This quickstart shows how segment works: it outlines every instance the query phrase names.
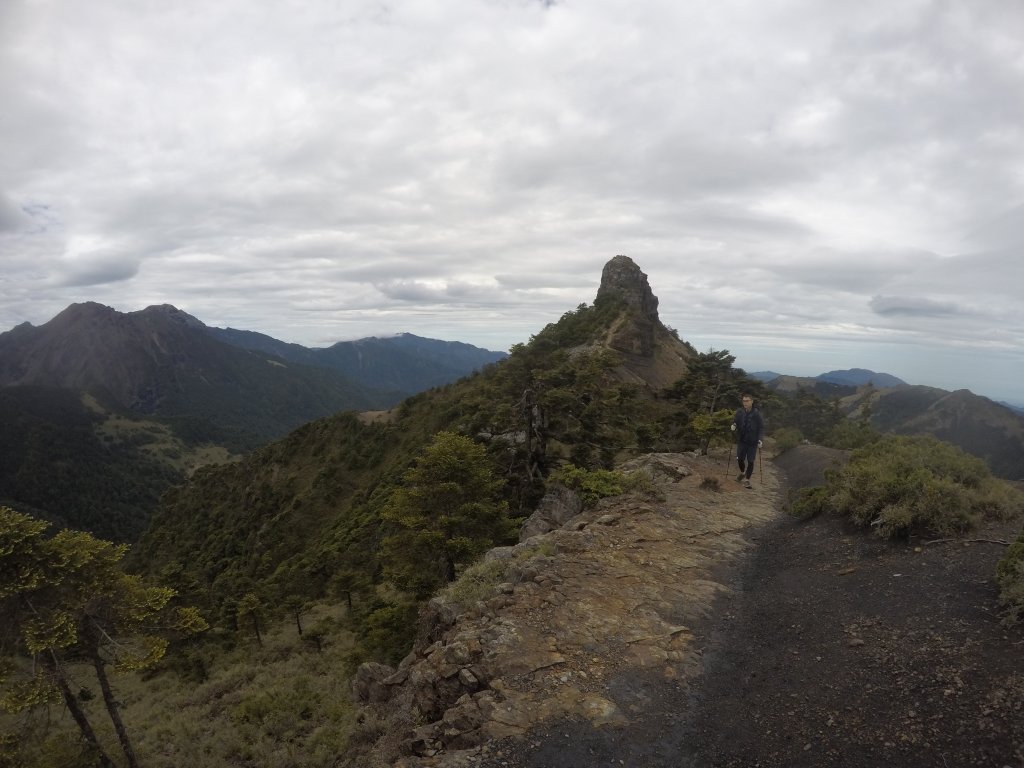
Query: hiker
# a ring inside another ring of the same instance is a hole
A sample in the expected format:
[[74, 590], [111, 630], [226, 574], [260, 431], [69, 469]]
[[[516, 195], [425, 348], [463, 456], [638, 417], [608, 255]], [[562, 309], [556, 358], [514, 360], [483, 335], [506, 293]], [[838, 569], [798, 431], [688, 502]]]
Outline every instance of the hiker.
[[731, 428], [737, 438], [736, 454], [740, 472], [735, 479], [748, 488], [752, 487], [750, 481], [754, 468], [755, 458], [758, 450], [762, 445], [764, 426], [763, 419], [759, 410], [753, 407], [753, 397], [747, 393], [743, 393], [741, 401], [743, 406], [736, 411]]

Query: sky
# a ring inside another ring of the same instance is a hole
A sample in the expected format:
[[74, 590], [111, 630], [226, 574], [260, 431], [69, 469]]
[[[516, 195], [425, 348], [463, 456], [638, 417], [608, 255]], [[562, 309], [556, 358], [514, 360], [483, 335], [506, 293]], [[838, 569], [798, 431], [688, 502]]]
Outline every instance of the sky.
[[309, 346], [402, 331], [505, 351], [596, 295], [603, 265], [618, 253], [630, 256], [648, 276], [663, 321], [701, 351], [728, 349], [743, 369], [805, 375], [856, 367], [891, 373], [909, 382], [1024, 403], [1024, 4], [993, 0], [821, 2], [817, 0], [263, 0], [89, 0], [0, 0], [0, 332], [26, 321], [39, 326], [73, 302], [96, 301], [124, 312], [171, 303], [212, 326], [248, 329]]

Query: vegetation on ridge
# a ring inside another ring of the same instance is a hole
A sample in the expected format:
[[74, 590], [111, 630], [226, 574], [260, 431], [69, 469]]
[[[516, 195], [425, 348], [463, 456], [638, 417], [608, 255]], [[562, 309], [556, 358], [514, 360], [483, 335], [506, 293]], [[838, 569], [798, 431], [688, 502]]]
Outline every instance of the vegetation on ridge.
[[873, 528], [881, 535], [890, 537], [929, 533], [944, 535], [964, 532], [986, 517], [1006, 519], [1024, 513], [1024, 495], [992, 476], [984, 462], [930, 436], [885, 436], [868, 446], [853, 451], [847, 464], [841, 468], [827, 471], [825, 486], [804, 489], [792, 505], [792, 514], [801, 517], [831, 511], [849, 517], [856, 525]]
[[395, 507], [410, 504], [424, 478], [417, 463], [439, 432], [450, 432], [483, 474], [493, 476], [493, 508], [507, 511], [494, 516], [487, 532], [451, 533], [452, 552], [468, 564], [483, 542], [504, 543], [513, 535], [509, 520], [530, 513], [542, 495], [548, 474], [563, 463], [591, 469], [609, 468], [622, 452], [636, 449], [641, 426], [657, 433], [659, 420], [676, 406], [641, 395], [642, 386], [624, 382], [615, 374], [621, 358], [605, 346], [585, 344], [625, 310], [617, 301], [606, 300], [596, 307], [581, 306], [512, 351], [509, 358], [459, 382], [408, 398], [386, 418], [371, 422], [349, 412], [313, 422], [233, 465], [199, 470], [190, 484], [171, 492], [149, 531], [132, 553], [133, 563], [161, 576], [202, 608], [215, 624], [232, 631], [238, 630], [238, 602], [249, 592], [279, 614], [287, 597], [308, 601], [326, 597], [339, 598], [352, 607], [351, 619], [359, 644], [358, 658], [391, 658], [408, 639], [407, 623], [417, 597], [429, 589], [398, 577], [401, 593], [382, 589], [383, 581], [402, 572], [397, 555], [409, 543], [410, 531]]
[[1000, 589], [1000, 601], [1007, 611], [1006, 619], [1008, 623], [1017, 623], [1024, 615], [1024, 529], [1011, 545], [1007, 552], [997, 565], [996, 576], [996, 582]]

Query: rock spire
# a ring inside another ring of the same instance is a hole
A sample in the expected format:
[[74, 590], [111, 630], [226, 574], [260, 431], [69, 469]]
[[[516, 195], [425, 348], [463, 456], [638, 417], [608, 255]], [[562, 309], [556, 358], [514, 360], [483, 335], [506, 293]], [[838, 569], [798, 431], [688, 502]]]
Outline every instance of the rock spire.
[[658, 322], [658, 300], [651, 290], [647, 276], [627, 255], [617, 255], [606, 263], [602, 272], [602, 278], [596, 299], [598, 303], [603, 297], [614, 296], [622, 300], [641, 315], [643, 319], [653, 322]]

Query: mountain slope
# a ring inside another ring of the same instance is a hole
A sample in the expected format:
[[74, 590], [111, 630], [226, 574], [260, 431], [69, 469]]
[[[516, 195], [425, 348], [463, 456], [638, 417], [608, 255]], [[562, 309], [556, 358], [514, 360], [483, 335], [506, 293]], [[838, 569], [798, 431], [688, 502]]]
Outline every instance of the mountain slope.
[[693, 351], [660, 323], [646, 276], [628, 259], [619, 256], [607, 265], [595, 305], [568, 312], [523, 345], [515, 345], [508, 359], [446, 387], [409, 397], [384, 420], [371, 422], [344, 413], [305, 425], [282, 440], [263, 447], [236, 465], [202, 469], [187, 486], [171, 493], [135, 552], [138, 565], [179, 574], [178, 588], [209, 601], [209, 610], [219, 612], [255, 586], [265, 594], [313, 596], [331, 592], [354, 596], [370, 611], [374, 579], [380, 579], [381, 510], [407, 468], [437, 431], [448, 430], [473, 437], [486, 447], [496, 473], [505, 480], [506, 495], [513, 517], [530, 513], [542, 494], [548, 472], [569, 461], [594, 468], [610, 466], [617, 456], [636, 449], [640, 429], [655, 433], [658, 420], [672, 406], [654, 397], [665, 384], [683, 375]]
[[[185, 478], [186, 447], [172, 440], [162, 424], [124, 421], [116, 430], [108, 415], [86, 405], [76, 393], [65, 389], [22, 386], [0, 388], [0, 505], [11, 506], [64, 527], [90, 531], [103, 538], [118, 541], [134, 541], [144, 529], [163, 492]], [[157, 451], [173, 451], [172, 460]]]
[[872, 425], [881, 431], [907, 435], [931, 434], [985, 460], [994, 474], [1007, 479], [1024, 479], [1024, 418], [1005, 406], [965, 390], [949, 391], [917, 385], [905, 385], [897, 388], [876, 390], [865, 389], [843, 399], [842, 406], [847, 413], [855, 416], [868, 406]]
[[327, 348], [308, 348], [300, 345], [285, 343], [259, 333], [230, 329], [208, 328], [208, 332], [216, 338], [237, 347], [269, 353], [291, 362], [337, 370], [361, 385], [393, 393], [396, 401], [411, 394], [448, 383], [484, 366], [508, 357], [505, 353], [486, 350], [465, 343], [430, 339], [407, 333], [385, 338], [370, 337], [354, 341], [339, 342]]
[[36, 385], [89, 393], [109, 407], [166, 419], [186, 441], [219, 443], [243, 451], [320, 416], [340, 410], [379, 407], [394, 401], [343, 377], [334, 371], [288, 363], [274, 357], [229, 346], [209, 336], [201, 322], [171, 306], [156, 306], [126, 315], [96, 303], [74, 304], [39, 328], [23, 325], [0, 336], [0, 386]]
[[880, 373], [866, 369], [854, 368], [855, 369], [837, 370], [818, 375], [816, 380], [848, 386], [861, 386], [867, 384], [880, 388], [890, 388], [906, 384], [907, 383], [895, 376], [885, 373]]

